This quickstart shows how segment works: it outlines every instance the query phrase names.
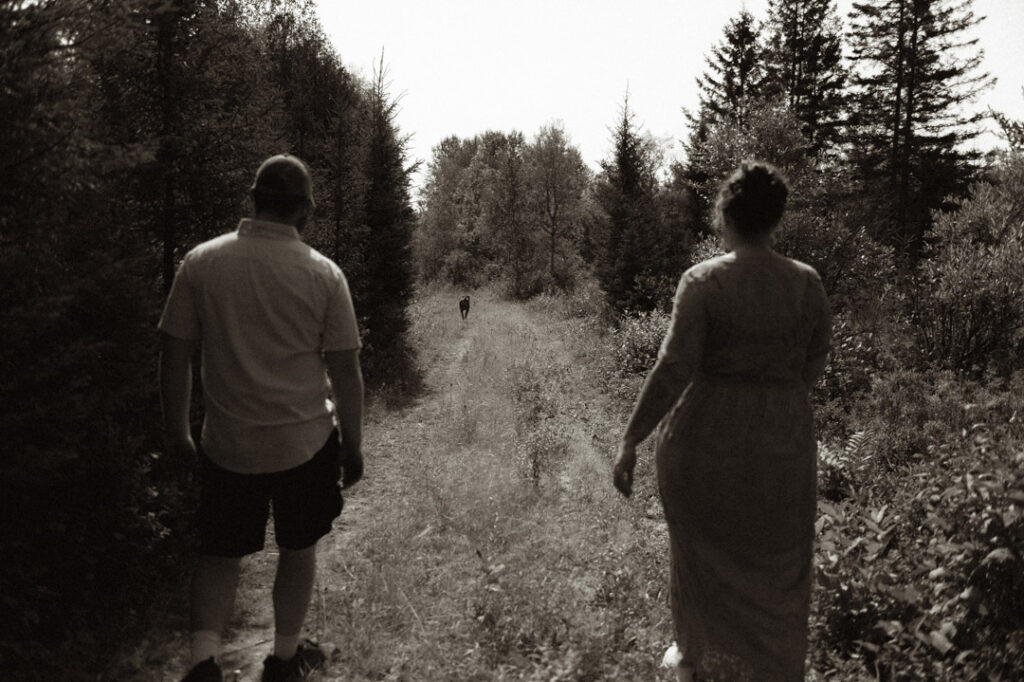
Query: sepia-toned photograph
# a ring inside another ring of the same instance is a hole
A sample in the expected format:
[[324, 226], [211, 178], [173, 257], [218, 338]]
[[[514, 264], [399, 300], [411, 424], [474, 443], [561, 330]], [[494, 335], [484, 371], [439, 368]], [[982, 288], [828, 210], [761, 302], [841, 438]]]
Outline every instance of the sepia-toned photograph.
[[1021, 682], [1024, 660], [1024, 0], [0, 0], [0, 682]]

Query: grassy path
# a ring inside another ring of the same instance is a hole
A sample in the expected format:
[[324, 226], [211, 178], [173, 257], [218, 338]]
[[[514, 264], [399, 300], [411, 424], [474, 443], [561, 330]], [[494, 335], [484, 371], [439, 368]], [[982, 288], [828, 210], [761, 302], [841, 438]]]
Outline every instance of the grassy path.
[[[607, 405], [567, 346], [566, 329], [524, 306], [479, 296], [466, 323], [456, 315], [455, 296], [438, 295], [421, 298], [414, 312], [415, 336], [427, 374], [428, 394], [399, 413], [375, 412], [366, 433], [370, 475], [350, 502], [342, 527], [323, 544], [321, 615], [326, 639], [340, 646], [328, 678], [344, 680], [653, 679], [650, 665], [663, 643], [646, 641], [651, 618], [664, 618], [660, 594], [652, 611], [633, 581], [624, 551], [635, 543], [634, 523], [608, 483], [608, 459], [615, 432]], [[626, 661], [650, 643], [649, 661]]]
[[[411, 405], [393, 411], [380, 406], [370, 409], [366, 431], [367, 477], [347, 496], [345, 509], [334, 530], [320, 545], [317, 593], [307, 621], [307, 632], [335, 650], [323, 680], [596, 680], [669, 679], [654, 668], [670, 638], [665, 590], [666, 547], [649, 471], [639, 471], [640, 499], [624, 504], [610, 485], [609, 464], [624, 417], [599, 389], [601, 365], [586, 358], [587, 340], [580, 329], [537, 308], [477, 295], [467, 322], [458, 316], [455, 292], [423, 295], [412, 309], [414, 341], [426, 372], [427, 391]], [[271, 537], [265, 551], [247, 559], [224, 663], [241, 671], [241, 680], [257, 680], [273, 635], [270, 595], [276, 554]], [[179, 637], [166, 657], [148, 655], [167, 669], [183, 669], [185, 641]], [[139, 679], [160, 679], [153, 668]]]

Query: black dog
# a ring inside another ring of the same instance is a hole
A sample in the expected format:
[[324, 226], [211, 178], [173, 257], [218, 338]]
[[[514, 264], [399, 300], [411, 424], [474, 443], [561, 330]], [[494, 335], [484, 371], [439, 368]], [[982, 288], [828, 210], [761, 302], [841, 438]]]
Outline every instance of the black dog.
[[466, 296], [460, 299], [459, 305], [460, 313], [463, 320], [464, 320], [468, 317], [470, 306], [470, 296]]

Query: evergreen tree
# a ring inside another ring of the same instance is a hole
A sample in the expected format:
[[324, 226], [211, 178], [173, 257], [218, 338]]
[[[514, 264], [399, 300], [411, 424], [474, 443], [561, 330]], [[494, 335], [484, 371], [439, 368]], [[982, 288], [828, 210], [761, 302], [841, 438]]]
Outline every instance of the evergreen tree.
[[[404, 340], [404, 306], [409, 299], [408, 235], [413, 217], [408, 198], [408, 171], [401, 166], [401, 146], [386, 93], [364, 93], [363, 84], [346, 74], [313, 20], [309, 0], [40, 1], [0, 0], [0, 112], [2, 116], [0, 174], [0, 322], [10, 338], [1, 350], [0, 433], [8, 447], [0, 464], [0, 497], [20, 512], [0, 524], [9, 558], [2, 580], [0, 640], [5, 678], [66, 679], [73, 659], [74, 675], [99, 679], [113, 652], [87, 644], [79, 635], [89, 631], [101, 642], [124, 638], [123, 623], [156, 600], [154, 591], [180, 587], [176, 560], [193, 538], [181, 504], [192, 463], [160, 456], [155, 367], [156, 326], [164, 291], [183, 252], [200, 241], [231, 229], [243, 211], [254, 168], [270, 153], [302, 147], [313, 167], [317, 196], [331, 221], [327, 255], [372, 253], [364, 280], [376, 299], [359, 311], [373, 312], [374, 349], [397, 350]], [[321, 238], [315, 224], [307, 236]], [[130, 581], [132, 591], [115, 589]]]
[[323, 249], [350, 277], [361, 277], [365, 254], [372, 241], [364, 219], [362, 198], [367, 190], [362, 161], [365, 150], [369, 104], [360, 83], [339, 65], [335, 75], [337, 83], [326, 141], [329, 150], [324, 161], [324, 176], [321, 212], [328, 223], [325, 230]]
[[392, 384], [409, 380], [413, 364], [406, 338], [409, 322], [406, 309], [413, 295], [412, 235], [415, 219], [409, 196], [410, 173], [415, 169], [405, 167], [405, 143], [399, 136], [396, 121], [398, 102], [389, 95], [382, 59], [370, 91], [370, 115], [363, 173], [366, 183], [362, 212], [371, 242], [366, 250], [362, 281], [353, 281], [353, 297], [364, 325], [368, 372], [372, 379]]
[[811, 142], [812, 150], [818, 151], [839, 141], [841, 124], [844, 116], [846, 73], [842, 61], [842, 30], [835, 8], [834, 0], [770, 0], [767, 26], [769, 34], [764, 54], [768, 95], [780, 95], [803, 125], [803, 133]]
[[766, 77], [763, 59], [763, 49], [758, 40], [759, 30], [751, 13], [744, 9], [725, 26], [723, 40], [712, 49], [711, 56], [704, 58], [708, 68], [702, 76], [697, 78], [700, 100], [698, 112], [688, 114], [691, 124], [695, 125], [707, 118], [724, 118], [740, 121], [744, 120], [748, 102], [763, 94], [766, 83]]
[[709, 233], [711, 229], [708, 217], [710, 205], [699, 189], [709, 182], [717, 182], [720, 178], [709, 178], [700, 166], [689, 161], [697, 150], [705, 144], [713, 126], [720, 122], [742, 125], [748, 120], [751, 111], [770, 87], [766, 70], [764, 48], [759, 41], [759, 32], [752, 14], [744, 9], [726, 25], [722, 39], [705, 58], [708, 69], [697, 80], [699, 91], [699, 106], [695, 112], [685, 111], [690, 127], [689, 135], [683, 146], [687, 153], [688, 162], [673, 165], [671, 186], [692, 209], [685, 221], [685, 229], [690, 234], [696, 235]]
[[652, 280], [661, 275], [656, 266], [657, 255], [666, 250], [666, 242], [658, 243], [657, 214], [655, 203], [658, 163], [656, 151], [650, 140], [644, 138], [637, 129], [626, 95], [619, 122], [613, 133], [613, 149], [611, 158], [601, 163], [602, 172], [598, 179], [597, 196], [604, 213], [604, 224], [595, 265], [596, 273], [612, 307], [619, 312], [651, 310], [662, 302]]
[[990, 114], [997, 124], [1003, 137], [1006, 141], [1011, 149], [1018, 151], [1024, 150], [1024, 121], [1020, 120], [1015, 120], [1000, 112], [990, 110]]
[[970, 0], [875, 0], [854, 3], [850, 39], [856, 67], [852, 77], [854, 105], [851, 120], [851, 153], [869, 190], [881, 198], [874, 221], [880, 236], [896, 246], [913, 262], [922, 252], [933, 209], [941, 207], [945, 196], [962, 193], [971, 177], [978, 154], [963, 145], [978, 135], [982, 115], [969, 113], [966, 107], [978, 92], [992, 82], [986, 74], [977, 73], [983, 54], [964, 33], [979, 21], [973, 14]]

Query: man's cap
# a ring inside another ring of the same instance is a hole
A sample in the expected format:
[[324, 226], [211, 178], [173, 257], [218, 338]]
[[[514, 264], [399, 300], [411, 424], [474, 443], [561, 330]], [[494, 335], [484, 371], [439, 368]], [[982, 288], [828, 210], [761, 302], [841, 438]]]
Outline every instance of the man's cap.
[[255, 180], [251, 190], [265, 196], [300, 199], [307, 197], [311, 190], [311, 179], [308, 170], [303, 162], [296, 157], [288, 154], [279, 154], [271, 157], [264, 161], [257, 171]]

